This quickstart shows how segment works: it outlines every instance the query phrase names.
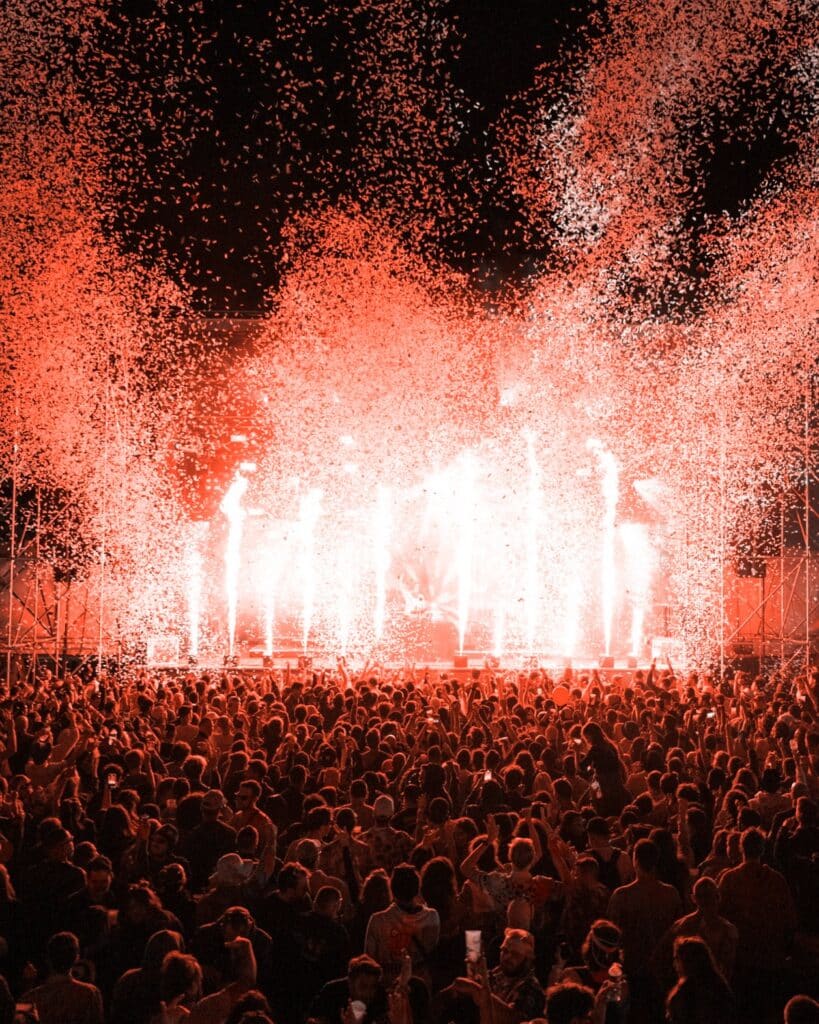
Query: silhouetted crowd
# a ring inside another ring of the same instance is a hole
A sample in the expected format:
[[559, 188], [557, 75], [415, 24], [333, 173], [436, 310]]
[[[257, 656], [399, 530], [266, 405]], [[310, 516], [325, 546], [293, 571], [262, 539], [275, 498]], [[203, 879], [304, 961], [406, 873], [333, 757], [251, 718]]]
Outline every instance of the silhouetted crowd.
[[495, 668], [446, 674], [368, 666], [354, 672], [341, 658], [333, 670], [166, 672], [133, 669], [98, 677], [91, 668], [57, 679], [45, 670], [16, 682], [0, 703], [0, 1024], [178, 1024], [521, 1024], [646, 1024], [819, 1023], [819, 676], [814, 672], [757, 677], [728, 671], [723, 680], [656, 669], [629, 674], [505, 672]]

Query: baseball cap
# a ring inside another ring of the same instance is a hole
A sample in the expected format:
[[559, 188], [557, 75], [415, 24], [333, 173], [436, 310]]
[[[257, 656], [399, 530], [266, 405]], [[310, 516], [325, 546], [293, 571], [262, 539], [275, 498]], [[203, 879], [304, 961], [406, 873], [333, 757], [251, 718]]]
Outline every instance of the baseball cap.
[[389, 818], [393, 816], [394, 812], [394, 801], [389, 795], [383, 794], [377, 797], [373, 805], [373, 813], [375, 818]]

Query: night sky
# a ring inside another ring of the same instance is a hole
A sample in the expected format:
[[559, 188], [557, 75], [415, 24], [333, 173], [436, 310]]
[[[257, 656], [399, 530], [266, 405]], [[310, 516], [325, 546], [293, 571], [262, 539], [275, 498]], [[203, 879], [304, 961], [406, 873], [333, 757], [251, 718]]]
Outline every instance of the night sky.
[[[427, 254], [468, 272], [477, 286], [492, 289], [523, 282], [551, 257], [553, 234], [550, 224], [534, 220], [512, 188], [498, 149], [498, 126], [527, 113], [521, 98], [532, 90], [539, 70], [549, 69], [551, 88], [563, 84], [591, 41], [608, 30], [604, 3], [561, 4], [532, 0], [462, 0], [394, 5], [399, 30], [388, 24], [379, 5], [284, 3], [120, 4], [101, 31], [96, 54], [81, 69], [81, 79], [102, 121], [110, 178], [109, 222], [125, 250], [165, 264], [203, 310], [264, 308], [280, 276], [282, 230], [294, 215], [341, 202], [358, 203], [365, 211], [399, 195], [407, 219], [398, 229], [414, 224], [415, 242]], [[700, 185], [690, 193], [686, 227], [675, 255], [675, 273], [699, 288], [704, 272], [698, 237], [706, 216], [739, 212], [777, 161], [789, 152], [788, 132], [798, 111], [789, 80], [775, 73], [775, 57], [745, 71], [729, 114], [703, 106], [696, 165], [682, 170]], [[430, 121], [443, 126], [433, 152], [416, 152], [416, 140], [403, 126], [375, 123], [364, 102], [386, 75], [397, 75], [428, 93]], [[670, 301], [678, 283], [668, 280]]]

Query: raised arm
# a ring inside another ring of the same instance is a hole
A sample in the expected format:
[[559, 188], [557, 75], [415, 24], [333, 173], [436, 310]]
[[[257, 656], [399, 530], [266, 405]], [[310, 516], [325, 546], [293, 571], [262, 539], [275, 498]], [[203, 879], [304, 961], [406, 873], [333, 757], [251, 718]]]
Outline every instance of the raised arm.
[[461, 862], [460, 871], [463, 877], [473, 881], [477, 878], [478, 864], [484, 852], [496, 842], [498, 835], [497, 825], [493, 815], [487, 816], [487, 834], [485, 839], [477, 845], [473, 851]]

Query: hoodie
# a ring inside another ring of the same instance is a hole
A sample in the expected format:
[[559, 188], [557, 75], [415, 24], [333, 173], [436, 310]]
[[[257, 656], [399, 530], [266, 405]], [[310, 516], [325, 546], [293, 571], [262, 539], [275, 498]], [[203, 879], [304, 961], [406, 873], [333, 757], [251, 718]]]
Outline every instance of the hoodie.
[[374, 958], [383, 968], [386, 982], [393, 980], [399, 974], [404, 953], [408, 953], [412, 961], [414, 974], [425, 978], [425, 960], [438, 943], [440, 931], [440, 919], [437, 911], [424, 905], [408, 907], [393, 902], [386, 910], [373, 914], [368, 925], [365, 941], [365, 953]]

